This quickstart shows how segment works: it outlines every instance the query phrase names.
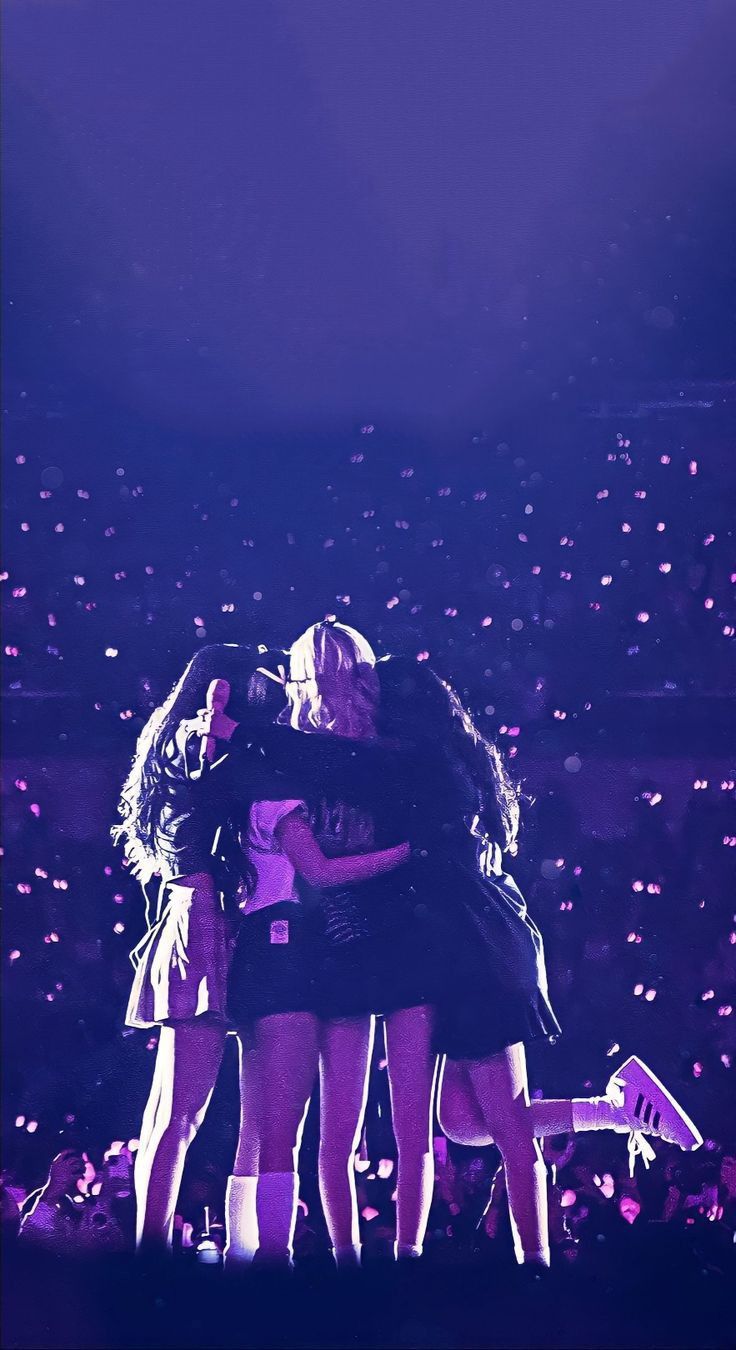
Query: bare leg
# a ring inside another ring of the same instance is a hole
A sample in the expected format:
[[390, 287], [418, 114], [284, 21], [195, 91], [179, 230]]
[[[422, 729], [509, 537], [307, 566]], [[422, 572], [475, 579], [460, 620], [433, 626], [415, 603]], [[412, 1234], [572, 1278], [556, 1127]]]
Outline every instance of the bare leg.
[[432, 1197], [434, 1181], [434, 1161], [432, 1145], [432, 1117], [437, 1060], [432, 1051], [432, 1010], [424, 1005], [391, 1013], [385, 1020], [386, 1044], [393, 1124], [398, 1153], [397, 1220], [397, 1256], [417, 1256], [421, 1253]]
[[258, 1259], [286, 1265], [290, 1262], [298, 1196], [298, 1155], [304, 1123], [318, 1068], [318, 1021], [312, 1013], [293, 1012], [274, 1015], [258, 1020], [253, 1028], [259, 1085], [258, 1131], [259, 1137], [259, 1162], [256, 1204], [259, 1238]]
[[[650, 1134], [690, 1151], [703, 1143], [699, 1131], [673, 1096], [639, 1058], [632, 1055], [613, 1075], [603, 1096], [567, 1099], [536, 1099], [527, 1106], [532, 1134], [537, 1140], [557, 1134], [607, 1130], [629, 1134], [629, 1157], [632, 1173], [637, 1154], [642, 1154], [647, 1165], [652, 1153], [643, 1136]], [[481, 1092], [483, 1062], [457, 1061], [447, 1060], [441, 1078], [439, 1115], [445, 1133], [456, 1142], [477, 1147], [496, 1142], [489, 1110], [485, 1108]]]
[[258, 1171], [259, 1153], [259, 1135], [258, 1106], [260, 1094], [259, 1067], [252, 1031], [243, 1029], [238, 1032], [239, 1065], [240, 1125], [233, 1174], [237, 1177], [255, 1177]]
[[140, 1128], [139, 1146], [135, 1162], [136, 1174], [139, 1170], [144, 1171], [149, 1164], [148, 1154], [150, 1150], [153, 1137], [156, 1117], [161, 1097], [163, 1073], [164, 1056], [159, 1054], [157, 1048], [153, 1077]]
[[258, 1020], [253, 1028], [254, 1046], [259, 1084], [259, 1173], [295, 1171], [305, 1116], [317, 1076], [319, 1027], [316, 1017], [307, 1011], [272, 1015]]
[[375, 1023], [374, 1017], [360, 1017], [323, 1023], [320, 1048], [321, 1118], [320, 1122], [319, 1183], [326, 1223], [338, 1264], [345, 1263], [358, 1261], [360, 1240], [353, 1160], [363, 1122], [367, 1098], [368, 1078]]
[[284, 1013], [265, 1017], [239, 1034], [241, 1123], [233, 1176], [229, 1179], [227, 1195], [228, 1235], [225, 1264], [231, 1268], [250, 1263], [257, 1249], [262, 1259], [284, 1264], [289, 1262], [298, 1194], [297, 1175], [298, 1154], [304, 1122], [317, 1073], [318, 1057], [318, 1021], [311, 1013]]
[[457, 1143], [478, 1148], [487, 1146], [493, 1143], [464, 1061], [445, 1059], [440, 1068], [438, 1096], [438, 1116], [441, 1127], [447, 1137]]
[[258, 1105], [259, 1095], [258, 1066], [250, 1029], [241, 1029], [238, 1034], [240, 1108], [240, 1127], [233, 1173], [228, 1179], [226, 1187], [226, 1243], [224, 1253], [224, 1266], [227, 1273], [236, 1272], [252, 1262], [258, 1246], [258, 1230], [256, 1208], [259, 1143]]
[[[441, 1072], [438, 1111], [441, 1126], [445, 1134], [455, 1142], [468, 1146], [485, 1147], [494, 1142], [486, 1124], [465, 1061], [444, 1061]], [[533, 1099], [529, 1105], [533, 1136], [538, 1139], [550, 1137], [557, 1134], [574, 1132], [573, 1105], [571, 1099]]]
[[572, 1133], [574, 1129], [573, 1112], [573, 1104], [571, 1100], [539, 1099], [533, 1099], [530, 1105], [534, 1137], [538, 1139], [551, 1137], [558, 1134]]
[[549, 1242], [547, 1208], [546, 1171], [538, 1145], [534, 1137], [528, 1095], [525, 1054], [523, 1044], [517, 1044], [481, 1061], [464, 1061], [490, 1136], [497, 1145], [503, 1157], [515, 1249], [519, 1260], [549, 1264]]
[[219, 1024], [198, 1019], [185, 1023], [162, 1027], [157, 1054], [157, 1062], [152, 1089], [157, 1097], [154, 1111], [145, 1113], [149, 1132], [136, 1163], [135, 1184], [137, 1203], [137, 1238], [139, 1246], [162, 1250], [170, 1244], [175, 1208], [188, 1149], [203, 1120], [212, 1095], [223, 1055], [225, 1031]]

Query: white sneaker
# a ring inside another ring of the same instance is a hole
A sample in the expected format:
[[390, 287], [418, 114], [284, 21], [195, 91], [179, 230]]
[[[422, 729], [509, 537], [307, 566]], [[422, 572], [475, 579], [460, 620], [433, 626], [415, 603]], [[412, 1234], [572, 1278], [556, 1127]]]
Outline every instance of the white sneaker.
[[621, 1128], [637, 1133], [656, 1137], [690, 1151], [699, 1148], [703, 1142], [702, 1136], [680, 1105], [646, 1065], [637, 1056], [631, 1056], [614, 1074], [607, 1087], [607, 1096], [621, 1111]]

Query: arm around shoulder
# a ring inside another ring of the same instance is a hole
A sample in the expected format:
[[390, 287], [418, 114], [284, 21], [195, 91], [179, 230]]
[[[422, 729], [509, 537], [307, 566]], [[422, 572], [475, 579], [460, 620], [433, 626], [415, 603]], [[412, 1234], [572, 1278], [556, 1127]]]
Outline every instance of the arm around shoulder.
[[389, 849], [358, 855], [330, 858], [324, 854], [309, 824], [300, 813], [294, 812], [282, 820], [277, 827], [276, 837], [298, 873], [311, 887], [324, 888], [356, 883], [393, 870], [408, 860], [410, 853], [409, 845], [404, 843]]

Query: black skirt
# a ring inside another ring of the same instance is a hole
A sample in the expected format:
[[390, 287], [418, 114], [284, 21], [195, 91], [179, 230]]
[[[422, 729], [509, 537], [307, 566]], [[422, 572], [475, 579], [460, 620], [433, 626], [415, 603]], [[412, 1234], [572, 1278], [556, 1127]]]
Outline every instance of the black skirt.
[[540, 993], [527, 999], [502, 993], [488, 986], [481, 996], [467, 987], [457, 989], [455, 1001], [449, 1007], [443, 1000], [438, 1006], [435, 1027], [435, 1051], [453, 1060], [482, 1060], [518, 1043], [526, 1044], [542, 1038], [553, 1042], [562, 1030], [546, 998]]
[[399, 903], [383, 906], [379, 900], [369, 900], [360, 890], [326, 893], [313, 913], [312, 920], [316, 955], [315, 1008], [322, 1020], [332, 1020], [375, 1014], [388, 1014], [402, 1009], [434, 1003], [438, 984], [437, 958], [426, 905]]
[[254, 1020], [278, 1013], [314, 1011], [315, 952], [311, 928], [300, 904], [289, 901], [284, 901], [245, 914], [239, 929], [228, 981], [228, 1019], [238, 1028]]
[[436, 942], [444, 953], [443, 976], [438, 990], [435, 1041], [437, 1051], [453, 1059], [482, 1059], [516, 1043], [544, 1039], [553, 1040], [562, 1032], [549, 1000], [543, 941], [514, 880], [509, 874], [482, 875], [476, 867], [457, 869], [452, 887], [449, 875], [446, 902], [434, 908]]

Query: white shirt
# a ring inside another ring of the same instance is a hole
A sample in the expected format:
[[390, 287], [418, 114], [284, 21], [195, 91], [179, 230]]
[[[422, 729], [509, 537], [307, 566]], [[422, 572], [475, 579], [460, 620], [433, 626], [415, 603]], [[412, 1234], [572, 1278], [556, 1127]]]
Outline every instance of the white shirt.
[[244, 912], [250, 913], [282, 901], [300, 902], [296, 887], [295, 869], [275, 838], [275, 832], [281, 821], [296, 811], [304, 813], [307, 809], [304, 801], [287, 799], [279, 801], [259, 801], [251, 804], [246, 849], [248, 858], [256, 873], [255, 891], [240, 907]]

